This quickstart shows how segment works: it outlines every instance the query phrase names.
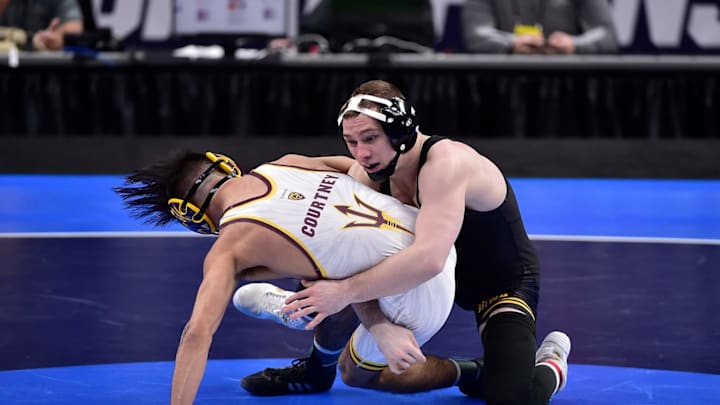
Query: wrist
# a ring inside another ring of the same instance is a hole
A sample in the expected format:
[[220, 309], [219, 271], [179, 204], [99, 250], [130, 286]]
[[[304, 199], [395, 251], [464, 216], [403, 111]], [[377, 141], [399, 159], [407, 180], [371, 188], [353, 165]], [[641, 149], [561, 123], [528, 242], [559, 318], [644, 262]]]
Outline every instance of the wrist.
[[387, 318], [383, 316], [384, 317], [376, 317], [370, 325], [365, 325], [368, 330], [373, 337], [377, 338], [382, 335], [382, 333], [390, 330], [387, 329], [393, 325]]
[[357, 296], [357, 289], [350, 288], [350, 284], [349, 279], [344, 279], [339, 281], [339, 284], [341, 295], [346, 301], [346, 305], [350, 305], [362, 302], [364, 302], [363, 300], [359, 300]]

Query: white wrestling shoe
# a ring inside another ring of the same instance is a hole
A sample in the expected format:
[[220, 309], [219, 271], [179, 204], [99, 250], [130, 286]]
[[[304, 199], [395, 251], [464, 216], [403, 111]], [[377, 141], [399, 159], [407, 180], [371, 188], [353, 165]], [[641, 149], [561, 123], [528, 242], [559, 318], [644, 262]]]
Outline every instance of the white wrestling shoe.
[[546, 336], [536, 352], [536, 365], [541, 365], [548, 366], [555, 374], [557, 383], [556, 388], [553, 394], [562, 390], [565, 386], [567, 382], [568, 369], [568, 365], [567, 361], [571, 350], [571, 343], [570, 339], [565, 333], [558, 331], [553, 331]]
[[305, 330], [305, 326], [310, 322], [312, 318], [307, 316], [297, 319], [291, 320], [282, 311], [285, 299], [295, 292], [284, 290], [270, 283], [250, 283], [239, 287], [233, 296], [233, 304], [236, 309], [242, 313], [251, 317], [262, 319], [268, 319], [292, 329]]

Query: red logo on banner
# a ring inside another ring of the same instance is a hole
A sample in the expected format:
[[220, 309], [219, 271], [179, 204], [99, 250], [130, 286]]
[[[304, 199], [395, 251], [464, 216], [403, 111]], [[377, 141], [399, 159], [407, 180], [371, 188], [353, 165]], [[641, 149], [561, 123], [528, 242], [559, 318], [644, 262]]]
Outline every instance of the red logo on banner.
[[228, 0], [227, 5], [228, 10], [232, 11], [233, 10], [238, 9], [245, 8], [245, 4], [244, 0]]

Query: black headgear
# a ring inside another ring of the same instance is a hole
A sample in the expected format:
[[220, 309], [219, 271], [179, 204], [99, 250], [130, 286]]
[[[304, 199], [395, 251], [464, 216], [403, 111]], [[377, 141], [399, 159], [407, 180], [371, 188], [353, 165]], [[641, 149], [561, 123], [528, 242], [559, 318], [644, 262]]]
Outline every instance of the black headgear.
[[[355, 111], [369, 116], [379, 121], [395, 150], [399, 153], [404, 153], [410, 150], [416, 142], [418, 125], [414, 107], [404, 99], [400, 97], [394, 97], [387, 99], [371, 95], [363, 94], [359, 94], [350, 98], [342, 108], [338, 117], [337, 122], [340, 134], [342, 135], [342, 121], [345, 114], [349, 111]], [[379, 104], [381, 107], [379, 111], [360, 106], [361, 102], [365, 100]]]

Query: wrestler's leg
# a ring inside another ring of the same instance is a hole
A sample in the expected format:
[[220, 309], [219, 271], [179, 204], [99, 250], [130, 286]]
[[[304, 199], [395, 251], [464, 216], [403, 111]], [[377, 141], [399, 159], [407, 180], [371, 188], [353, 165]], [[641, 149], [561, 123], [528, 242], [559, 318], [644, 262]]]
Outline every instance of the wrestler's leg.
[[536, 346], [534, 322], [528, 315], [514, 312], [503, 312], [490, 317], [482, 333], [482, 337], [484, 352], [484, 365], [481, 378], [485, 399], [488, 404], [531, 404], [533, 374]]
[[313, 341], [308, 357], [295, 360], [291, 366], [280, 368], [270, 368], [247, 376], [241, 380], [242, 387], [252, 394], [260, 396], [272, 396], [292, 394], [324, 392], [332, 387], [336, 373], [338, 358], [340, 354], [359, 322], [352, 308], [348, 307], [342, 311], [325, 319], [313, 330]]
[[490, 405], [501, 404], [547, 404], [553, 394], [563, 387], [567, 377], [567, 358], [570, 348], [570, 343], [565, 334], [555, 332], [547, 337], [559, 342], [546, 342], [536, 352], [535, 323], [529, 315], [511, 311], [498, 313], [491, 316], [483, 328], [482, 337], [485, 356], [483, 360], [484, 364], [481, 370], [480, 384], [462, 387], [462, 391], [471, 396], [482, 398]]
[[[360, 325], [353, 334], [340, 359], [340, 369], [343, 380], [346, 384], [353, 386], [393, 392], [419, 392], [452, 386], [463, 378], [458, 375], [469, 374], [476, 380], [478, 373], [478, 364], [473, 362], [462, 363], [427, 355], [426, 362], [414, 364], [401, 374], [393, 374], [387, 366], [387, 361], [374, 338], [364, 325]], [[428, 282], [399, 296], [387, 297], [378, 300], [384, 315], [397, 325], [406, 328], [412, 332], [417, 343], [421, 346], [433, 337], [446, 322], [453, 307], [455, 280], [453, 274], [455, 259], [454, 252], [449, 256], [444, 272]]]
[[349, 386], [401, 393], [414, 393], [452, 386], [456, 379], [457, 373], [455, 365], [448, 360], [432, 356], [426, 356], [427, 360], [425, 363], [417, 363], [411, 366], [402, 374], [393, 374], [383, 361], [376, 362], [370, 359], [382, 359], [382, 355], [367, 331], [360, 326], [341, 355], [339, 362], [340, 373], [344, 383]]
[[427, 355], [427, 362], [415, 364], [401, 374], [393, 374], [386, 366], [380, 371], [368, 370], [358, 367], [353, 363], [348, 361], [348, 357], [344, 352], [339, 361], [341, 375], [344, 383], [349, 386], [399, 393], [414, 393], [452, 386], [456, 375], [455, 366], [447, 360]]

